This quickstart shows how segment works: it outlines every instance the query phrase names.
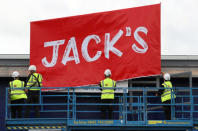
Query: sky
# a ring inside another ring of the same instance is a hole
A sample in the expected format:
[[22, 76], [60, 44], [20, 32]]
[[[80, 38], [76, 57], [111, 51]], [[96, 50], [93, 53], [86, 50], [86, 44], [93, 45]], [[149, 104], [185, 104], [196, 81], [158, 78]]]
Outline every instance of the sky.
[[30, 22], [35, 21], [56, 18], [94, 13], [127, 8], [136, 7], [161, 3], [161, 55], [198, 55], [198, 13], [198, 0], [0, 0], [0, 54], [30, 54]]

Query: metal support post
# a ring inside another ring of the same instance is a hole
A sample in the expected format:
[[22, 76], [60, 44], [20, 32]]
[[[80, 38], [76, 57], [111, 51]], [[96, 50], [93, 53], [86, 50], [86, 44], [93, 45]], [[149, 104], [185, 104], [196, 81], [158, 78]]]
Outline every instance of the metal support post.
[[190, 110], [191, 108], [190, 115], [190, 120], [193, 121], [193, 100], [192, 87], [190, 87], [190, 102], [191, 106]]
[[67, 94], [67, 121], [66, 126], [69, 120], [70, 116], [69, 108], [70, 110], [69, 105], [70, 107], [69, 98], [70, 100], [69, 88], [67, 88], [68, 93]]
[[148, 120], [147, 115], [147, 96], [146, 98], [147, 94], [147, 88], [143, 88], [143, 95], [144, 109], [144, 117], [145, 125], [147, 122], [147, 118]]
[[126, 118], [127, 114], [127, 104], [126, 106], [127, 102], [126, 91], [126, 89], [123, 89], [123, 122], [126, 123], [127, 121], [127, 116]]
[[8, 117], [8, 88], [6, 88], [5, 101], [5, 110], [6, 108], [5, 113], [5, 119], [9, 118]]

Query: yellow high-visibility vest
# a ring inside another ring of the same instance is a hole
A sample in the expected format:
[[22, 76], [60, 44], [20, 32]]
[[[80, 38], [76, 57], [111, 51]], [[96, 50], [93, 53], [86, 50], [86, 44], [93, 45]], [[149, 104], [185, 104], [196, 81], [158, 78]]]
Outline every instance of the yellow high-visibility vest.
[[16, 80], [12, 81], [9, 83], [11, 88], [10, 91], [10, 97], [11, 101], [13, 100], [22, 99], [25, 98], [23, 99], [27, 99], [27, 96], [24, 90], [25, 89], [20, 89], [20, 88], [24, 87], [24, 82], [19, 80]]
[[41, 88], [42, 86], [42, 75], [38, 73], [33, 73], [30, 77], [27, 83], [27, 86], [25, 87], [30, 87], [30, 90], [41, 90], [39, 89], [31, 89], [31, 87], [39, 87], [39, 83]]
[[114, 99], [114, 90], [112, 89], [104, 89], [107, 87], [115, 87], [116, 85], [116, 81], [113, 80], [109, 78], [107, 78], [105, 79], [100, 82], [102, 87], [102, 90], [101, 99]]
[[170, 81], [166, 81], [161, 85], [163, 85], [165, 89], [162, 95], [161, 96], [161, 101], [164, 102], [168, 100], [171, 100], [171, 96], [172, 98], [176, 98], [176, 94], [175, 96], [173, 89], [172, 88], [172, 83]]

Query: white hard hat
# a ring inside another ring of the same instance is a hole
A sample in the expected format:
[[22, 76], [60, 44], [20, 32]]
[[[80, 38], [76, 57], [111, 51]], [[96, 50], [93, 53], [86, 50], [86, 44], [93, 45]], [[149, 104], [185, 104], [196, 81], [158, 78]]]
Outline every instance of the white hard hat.
[[28, 69], [30, 71], [36, 71], [36, 66], [34, 65], [30, 65]]
[[18, 71], [14, 71], [12, 74], [12, 77], [16, 78], [14, 77], [19, 77], [19, 75], [20, 75]]
[[168, 81], [169, 79], [170, 81], [170, 74], [169, 73], [165, 73], [163, 76], [164, 79]]
[[104, 73], [105, 76], [110, 76], [111, 75], [111, 71], [108, 69], [106, 69]]

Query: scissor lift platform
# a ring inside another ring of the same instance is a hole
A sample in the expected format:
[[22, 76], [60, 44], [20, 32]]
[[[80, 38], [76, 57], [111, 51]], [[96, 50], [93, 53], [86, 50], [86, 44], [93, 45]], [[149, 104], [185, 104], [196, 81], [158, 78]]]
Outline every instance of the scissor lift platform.
[[[84, 95], [79, 96], [75, 93], [74, 88], [69, 88], [67, 87], [64, 94], [58, 95], [50, 94], [52, 95], [41, 93], [41, 100], [39, 104], [29, 104], [32, 105], [37, 105], [41, 106], [41, 112], [56, 113], [62, 112], [66, 117], [40, 118], [20, 118], [14, 119], [10, 116], [9, 109], [10, 106], [16, 106], [13, 104], [9, 104], [7, 98], [6, 111], [6, 126], [7, 130], [23, 130], [36, 129], [40, 130], [45, 129], [58, 129], [63, 131], [78, 130], [181, 130], [194, 130], [198, 129], [195, 125], [198, 125], [198, 119], [194, 118], [197, 116], [196, 106], [198, 106], [197, 95], [193, 95], [192, 91], [198, 89], [198, 88], [193, 88], [186, 87], [185, 91], [182, 87], [182, 91], [188, 92], [188, 95], [184, 94], [177, 94], [177, 99], [180, 100], [176, 102], [172, 100], [171, 104], [170, 104], [172, 112], [171, 116], [173, 120], [159, 120], [149, 119], [148, 114], [157, 114], [163, 113], [163, 111], [155, 110], [149, 110], [156, 108], [164, 106], [160, 103], [155, 103], [149, 102], [149, 98], [150, 99], [156, 98], [156, 96], [149, 96], [149, 90], [153, 90], [154, 88], [133, 88], [133, 90], [138, 90], [138, 92], [142, 92], [141, 95], [135, 96], [129, 96], [126, 88], [120, 88], [123, 90], [122, 95], [118, 96], [118, 103], [112, 103], [111, 106], [117, 106], [117, 110], [113, 111], [117, 116], [118, 114], [118, 118], [109, 120], [110, 119], [93, 119], [92, 114], [96, 113], [100, 113], [100, 110], [89, 110], [94, 106], [107, 105], [103, 104], [94, 102], [87, 103], [89, 102], [80, 103], [79, 101], [86, 97], [90, 99], [99, 97], [101, 96], [96, 95], [94, 96]], [[66, 103], [45, 103], [44, 97], [52, 97], [53, 99], [57, 97], [64, 97]], [[61, 109], [50, 110], [43, 107], [46, 106], [62, 106], [66, 106], [65, 110]], [[82, 119], [78, 116], [80, 112], [88, 116], [88, 119]], [[87, 110], [81, 110], [80, 106], [87, 106]], [[129, 116], [134, 116], [132, 115], [136, 115], [136, 119], [129, 119]], [[133, 99], [133, 103], [129, 102], [131, 97]], [[175, 114], [179, 113], [180, 118]], [[189, 109], [185, 110], [185, 105]], [[27, 106], [28, 104], [21, 104]], [[175, 108], [178, 106], [179, 110]], [[87, 87], [81, 87], [84, 88], [89, 88]]]

